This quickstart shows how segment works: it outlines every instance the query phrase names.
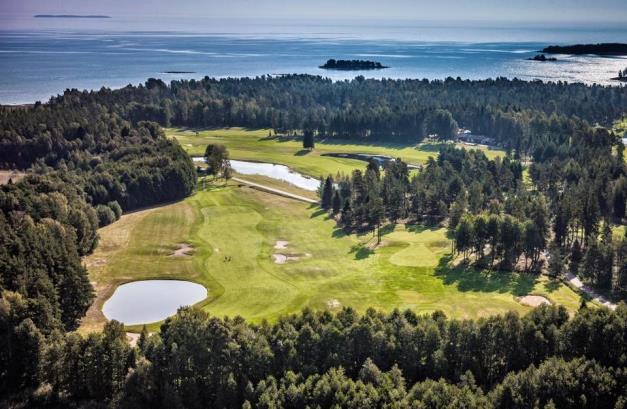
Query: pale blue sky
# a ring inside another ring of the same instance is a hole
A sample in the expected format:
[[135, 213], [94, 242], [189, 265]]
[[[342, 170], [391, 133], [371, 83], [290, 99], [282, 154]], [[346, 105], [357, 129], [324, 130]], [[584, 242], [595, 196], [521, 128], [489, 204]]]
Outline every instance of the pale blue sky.
[[287, 18], [321, 20], [351, 19], [465, 21], [519, 22], [594, 23], [602, 22], [627, 23], [627, 0], [443, 0], [430, 1], [418, 0], [213, 0], [0, 0], [0, 13], [4, 20], [12, 16], [24, 17], [39, 13], [104, 14], [119, 18], [130, 15], [163, 18], [168, 16], [203, 18], [283, 19]]

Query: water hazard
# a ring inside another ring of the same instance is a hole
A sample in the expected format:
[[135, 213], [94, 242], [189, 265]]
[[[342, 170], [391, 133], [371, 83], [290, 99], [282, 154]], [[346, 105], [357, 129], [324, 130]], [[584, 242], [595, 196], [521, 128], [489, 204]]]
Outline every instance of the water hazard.
[[145, 280], [124, 284], [118, 287], [111, 298], [104, 303], [103, 312], [108, 319], [120, 321], [127, 325], [134, 325], [159, 321], [175, 314], [178, 307], [192, 305], [205, 299], [208, 291], [202, 285], [187, 281], [173, 280]]

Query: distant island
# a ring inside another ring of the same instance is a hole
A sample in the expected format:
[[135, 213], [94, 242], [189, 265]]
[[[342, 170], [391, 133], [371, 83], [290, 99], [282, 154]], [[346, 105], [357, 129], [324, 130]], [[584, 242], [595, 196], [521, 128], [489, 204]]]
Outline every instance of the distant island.
[[611, 80], [619, 81], [623, 82], [627, 82], [627, 68], [626, 68], [622, 71], [619, 70], [618, 75], [619, 76], [611, 78]]
[[193, 71], [165, 71], [162, 73], [167, 74], [193, 74], [197, 72]]
[[557, 61], [557, 59], [553, 57], [548, 57], [548, 58], [543, 54], [539, 54], [531, 58], [528, 58], [527, 60], [543, 62], [550, 61]]
[[40, 14], [32, 16], [35, 18], [83, 18], [104, 19], [108, 19], [112, 17], [105, 15], [83, 15], [63, 14]]
[[340, 60], [330, 59], [323, 65], [318, 67], [323, 69], [344, 70], [371, 70], [389, 68], [389, 67], [383, 65], [379, 62], [363, 60]]
[[627, 55], [627, 44], [623, 43], [600, 43], [598, 44], [582, 44], [563, 46], [559, 46], [555, 45], [544, 48], [541, 52], [552, 54], [572, 54], [579, 55], [584, 54], [607, 55], [616, 56], [623, 55]]

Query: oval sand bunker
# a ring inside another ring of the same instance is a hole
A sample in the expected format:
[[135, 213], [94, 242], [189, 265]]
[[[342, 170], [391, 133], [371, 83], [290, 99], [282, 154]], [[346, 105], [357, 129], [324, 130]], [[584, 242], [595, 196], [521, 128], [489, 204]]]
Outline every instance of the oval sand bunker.
[[102, 310], [107, 319], [121, 321], [126, 325], [132, 325], [148, 323], [159, 321], [175, 314], [178, 307], [192, 305], [205, 299], [208, 291], [201, 285], [187, 281], [175, 280], [145, 280], [123, 284], [117, 288], [111, 298], [106, 301]]
[[542, 305], [551, 305], [551, 302], [546, 298], [541, 296], [533, 295], [528, 295], [520, 298], [519, 301], [521, 304], [533, 307], [536, 307]]

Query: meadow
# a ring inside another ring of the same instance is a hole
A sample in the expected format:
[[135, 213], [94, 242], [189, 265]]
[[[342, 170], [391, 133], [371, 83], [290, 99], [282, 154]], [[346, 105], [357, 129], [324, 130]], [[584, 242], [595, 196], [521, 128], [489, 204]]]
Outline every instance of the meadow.
[[[453, 265], [450, 259], [451, 242], [447, 238], [445, 229], [400, 225], [384, 227], [382, 243], [378, 247], [372, 234], [349, 235], [336, 228], [335, 221], [314, 206], [241, 186], [231, 181], [226, 186], [221, 182], [195, 194], [181, 202], [125, 215], [119, 221], [100, 230], [100, 243], [94, 254], [85, 259], [99, 299], [83, 322], [82, 331], [99, 329], [106, 320], [98, 309], [119, 283], [150, 278], [187, 279], [204, 285], [208, 290], [208, 298], [197, 306], [217, 316], [241, 316], [253, 322], [265, 319], [272, 321], [281, 315], [298, 312], [303, 308], [336, 310], [346, 305], [362, 311], [370, 307], [385, 310], [408, 308], [420, 313], [442, 310], [449, 316], [457, 318], [476, 318], [513, 310], [523, 314], [531, 308], [517, 302], [517, 297], [529, 294], [541, 295], [574, 311], [579, 305], [579, 295], [560, 283], [547, 278], [523, 274], [467, 270]], [[195, 250], [188, 257], [172, 257], [173, 252], [182, 243], [189, 243]], [[287, 259], [281, 264], [277, 264], [277, 255]], [[136, 331], [141, 328], [135, 326], [127, 329]], [[153, 323], [149, 329], [158, 329]]]

